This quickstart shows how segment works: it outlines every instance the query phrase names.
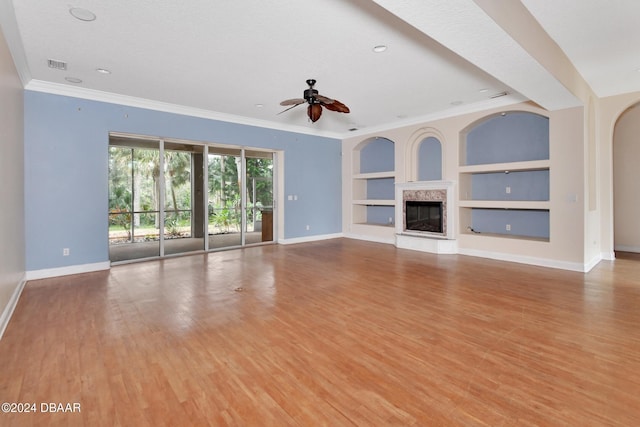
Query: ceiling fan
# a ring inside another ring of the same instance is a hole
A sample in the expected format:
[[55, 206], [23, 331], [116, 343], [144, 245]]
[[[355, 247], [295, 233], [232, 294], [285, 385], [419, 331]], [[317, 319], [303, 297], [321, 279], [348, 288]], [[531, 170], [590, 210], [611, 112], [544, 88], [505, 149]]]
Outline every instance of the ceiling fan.
[[283, 113], [303, 103], [308, 103], [307, 112], [308, 117], [312, 122], [316, 122], [321, 116], [323, 106], [329, 110], [344, 113], [349, 113], [350, 111], [348, 107], [339, 101], [319, 94], [317, 90], [313, 88], [316, 83], [316, 79], [309, 79], [305, 81], [309, 85], [309, 89], [304, 90], [303, 98], [297, 98], [285, 100], [279, 104], [283, 106], [292, 106], [277, 114]]

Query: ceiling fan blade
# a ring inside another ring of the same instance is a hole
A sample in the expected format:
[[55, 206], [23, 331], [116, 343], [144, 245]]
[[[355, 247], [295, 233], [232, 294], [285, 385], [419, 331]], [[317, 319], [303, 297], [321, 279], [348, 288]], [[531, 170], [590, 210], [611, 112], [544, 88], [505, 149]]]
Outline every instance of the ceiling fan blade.
[[304, 102], [301, 102], [291, 106], [292, 107], [286, 108], [286, 109], [282, 111], [277, 114], [278, 115], [290, 110], [299, 105], [300, 105], [306, 101], [302, 100]]
[[344, 113], [349, 113], [350, 109], [345, 105], [339, 101], [337, 100], [333, 100], [333, 102], [328, 104], [323, 104], [326, 108], [332, 111], [334, 111]]
[[315, 104], [310, 104], [307, 109], [307, 113], [312, 122], [316, 122], [320, 117], [322, 113], [322, 106], [321, 104], [313, 103]]
[[280, 103], [281, 106], [294, 105], [294, 104], [297, 105], [306, 102], [305, 99], [299, 98], [294, 98], [296, 99], [291, 99], [285, 100]]
[[315, 95], [316, 100], [324, 104], [330, 104], [336, 101], [328, 97], [317, 94], [318, 95]]

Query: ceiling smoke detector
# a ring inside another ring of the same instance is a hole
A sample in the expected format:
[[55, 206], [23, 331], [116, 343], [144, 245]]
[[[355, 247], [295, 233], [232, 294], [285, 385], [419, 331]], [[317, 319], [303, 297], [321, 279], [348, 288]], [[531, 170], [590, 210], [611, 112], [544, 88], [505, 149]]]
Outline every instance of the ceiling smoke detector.
[[62, 70], [64, 71], [67, 70], [67, 63], [63, 61], [58, 60], [48, 59], [48, 67], [53, 69]]

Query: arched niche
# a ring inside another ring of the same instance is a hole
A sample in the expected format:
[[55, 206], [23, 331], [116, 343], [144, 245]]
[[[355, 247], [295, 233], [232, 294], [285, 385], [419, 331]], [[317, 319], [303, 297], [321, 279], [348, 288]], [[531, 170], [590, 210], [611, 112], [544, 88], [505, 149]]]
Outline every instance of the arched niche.
[[539, 114], [526, 111], [507, 111], [485, 117], [472, 123], [461, 132], [460, 147], [460, 165], [474, 165], [539, 160], [549, 159], [549, 118]]
[[407, 146], [406, 159], [406, 165], [407, 181], [425, 181], [442, 180], [444, 175], [443, 164], [444, 166], [444, 159], [442, 145], [443, 137], [441, 133], [433, 128], [423, 128], [416, 132], [411, 138]]
[[375, 137], [364, 140], [355, 147], [354, 159], [357, 163], [357, 167], [353, 168], [355, 173], [370, 173], [395, 171], [395, 146], [394, 142], [386, 138], [380, 137]]

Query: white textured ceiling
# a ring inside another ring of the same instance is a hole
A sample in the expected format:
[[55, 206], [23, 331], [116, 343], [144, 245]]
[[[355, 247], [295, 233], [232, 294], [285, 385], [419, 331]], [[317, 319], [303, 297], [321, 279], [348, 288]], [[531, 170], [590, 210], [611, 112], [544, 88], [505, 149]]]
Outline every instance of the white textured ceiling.
[[565, 53], [599, 97], [611, 96], [640, 90], [640, 0], [522, 0], [522, 2]]
[[[349, 129], [368, 132], [441, 116], [529, 99], [549, 109], [566, 107], [576, 100], [539, 64], [500, 28], [473, 0], [374, 0], [275, 0], [234, 0], [151, 1], [99, 0], [0, 0], [0, 23], [27, 89], [46, 91], [277, 128], [338, 137], [353, 135]], [[522, 0], [564, 51], [599, 95], [640, 89], [640, 56], [629, 57], [625, 52], [638, 51], [637, 35], [632, 42], [623, 40], [639, 13], [637, 1], [605, 0]], [[282, 99], [301, 97], [308, 78], [315, 78], [320, 94], [338, 99], [350, 107], [350, 115], [326, 111], [316, 124], [307, 119], [305, 105], [279, 115]], [[68, 12], [71, 7], [81, 7], [97, 14], [94, 22], [79, 21]], [[599, 22], [598, 31], [584, 31], [584, 25], [593, 28], [597, 16], [624, 20], [623, 30], [613, 21]], [[613, 67], [631, 68], [627, 80], [607, 78]], [[68, 71], [49, 69], [47, 58], [68, 62]], [[382, 44], [389, 46], [385, 53], [373, 53], [372, 47]], [[511, 96], [490, 100], [490, 96], [506, 90]], [[111, 69], [112, 75], [97, 74], [96, 68]], [[67, 83], [66, 76], [82, 79], [80, 84]], [[569, 4], [579, 11], [571, 16]], [[590, 45], [598, 47], [590, 54]]]

